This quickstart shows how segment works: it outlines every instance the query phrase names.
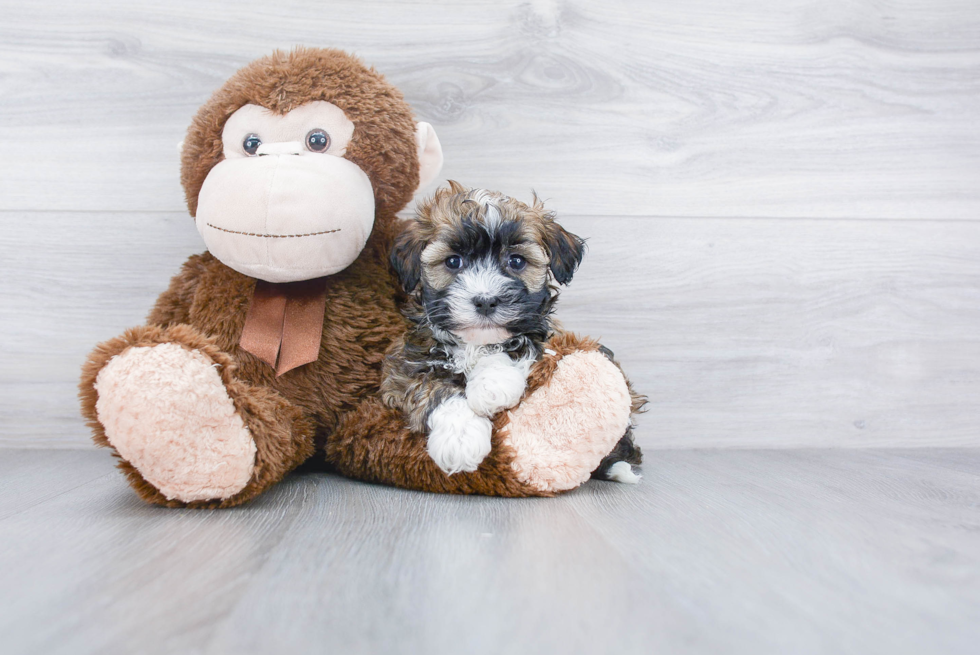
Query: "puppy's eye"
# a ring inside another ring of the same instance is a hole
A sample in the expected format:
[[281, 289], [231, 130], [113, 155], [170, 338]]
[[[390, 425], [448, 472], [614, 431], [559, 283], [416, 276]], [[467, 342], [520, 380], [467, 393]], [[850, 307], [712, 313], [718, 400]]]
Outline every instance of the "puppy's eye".
[[520, 271], [525, 268], [527, 263], [524, 257], [515, 254], [509, 256], [508, 264], [511, 269], [515, 271]]
[[329, 148], [330, 142], [330, 136], [323, 130], [319, 128], [312, 130], [307, 134], [306, 141], [307, 148], [311, 151], [320, 153], [324, 152]]
[[457, 255], [452, 255], [445, 260], [445, 264], [448, 269], [453, 270], [459, 270], [462, 265], [462, 258]]
[[248, 134], [243, 141], [242, 146], [245, 153], [250, 156], [254, 156], [262, 141], [256, 134]]

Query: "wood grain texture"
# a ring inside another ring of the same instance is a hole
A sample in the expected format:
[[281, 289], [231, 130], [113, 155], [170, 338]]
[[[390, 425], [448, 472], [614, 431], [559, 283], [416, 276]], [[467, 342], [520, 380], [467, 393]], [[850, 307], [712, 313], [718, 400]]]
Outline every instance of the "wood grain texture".
[[41, 481], [50, 486], [59, 484], [49, 463], [70, 454], [76, 466], [96, 479], [4, 519], [0, 524], [2, 590], [0, 594], [0, 638], [5, 653], [136, 653], [198, 653], [216, 621], [229, 611], [277, 541], [284, 537], [316, 480], [298, 480], [254, 504], [244, 513], [173, 512], [144, 504], [128, 488], [121, 473], [113, 470], [108, 451], [38, 451], [32, 462], [33, 476], [21, 476], [25, 485]]
[[[567, 328], [600, 337], [618, 356], [638, 387], [651, 397], [650, 413], [641, 418], [638, 438], [647, 447], [980, 446], [980, 230], [980, 223], [953, 221], [864, 221], [740, 219], [671, 219], [567, 216], [561, 219], [570, 230], [588, 238], [589, 250], [579, 273], [560, 298], [558, 315]], [[185, 215], [96, 213], [89, 214], [27, 213], [8, 227], [7, 240], [0, 245], [0, 278], [7, 280], [5, 307], [11, 318], [0, 322], [7, 353], [0, 363], [0, 445], [85, 446], [89, 438], [78, 414], [75, 387], [81, 362], [94, 345], [142, 322], [152, 302], [185, 257], [202, 248], [192, 223]], [[39, 259], [34, 241], [38, 233], [55, 235]]]
[[925, 445], [980, 446], [980, 234], [975, 223], [927, 221], [883, 221], [585, 218], [567, 217], [563, 224], [591, 240], [583, 269], [560, 299], [559, 314], [567, 326], [601, 338], [619, 357], [640, 388], [651, 397], [650, 413], [641, 420], [641, 440], [654, 447], [921, 446]]
[[54, 455], [69, 457], [92, 481], [0, 520], [0, 637], [5, 653], [257, 653], [280, 652], [407, 653], [773, 653], [974, 653], [980, 628], [980, 450], [840, 450], [807, 451], [664, 451], [649, 459], [640, 486], [596, 482], [556, 499], [511, 500], [430, 495], [378, 487], [317, 473], [297, 474], [250, 506], [222, 511], [163, 510], [141, 505], [112, 466], [106, 451], [23, 452], [19, 460], [24, 472], [5, 491], [56, 482], [57, 471], [44, 469]]
[[522, 195], [532, 186], [567, 213], [624, 215], [838, 217], [976, 219], [980, 213], [980, 18], [974, 0], [817, 0], [609, 1], [523, 1], [404, 3], [394, 1], [291, 2], [170, 0], [161, 2], [39, 0], [3, 3], [0, 30], [0, 210], [182, 210], [176, 148], [195, 109], [238, 67], [276, 48], [298, 44], [339, 46], [357, 52], [403, 89], [420, 117], [435, 124], [447, 154], [446, 177]]
[[0, 519], [16, 514], [47, 500], [66, 493], [71, 493], [76, 489], [101, 477], [112, 475], [103, 465], [105, 457], [79, 456], [79, 450], [49, 450], [41, 457], [31, 450], [5, 449], [0, 456]]
[[[395, 0], [163, 2], [0, 0], [0, 511], [0, 650], [6, 653], [468, 652], [473, 653], [971, 653], [980, 641], [980, 238], [980, 16], [974, 0], [682, 0], [401, 2]], [[219, 512], [162, 510], [138, 502], [106, 451], [92, 450], [74, 398], [79, 366], [93, 345], [139, 323], [184, 258], [203, 247], [183, 207], [176, 147], [197, 107], [236, 69], [254, 58], [299, 43], [352, 49], [388, 76], [439, 133], [448, 161], [442, 176], [524, 197], [535, 187], [571, 230], [590, 238], [590, 253], [559, 307], [566, 327], [603, 337], [652, 404], [636, 435], [648, 453], [640, 486], [593, 482], [559, 499], [508, 500], [427, 495], [377, 487], [318, 473], [295, 474], [247, 507]]]
[[[638, 436], [647, 446], [976, 445], [980, 442], [979, 235], [980, 146], [980, 17], [969, 2], [784, 2], [777, 10], [762, 2], [469, 3], [465, 5], [331, 2], [328, 12], [310, 3], [194, 3], [48, 2], [4, 4], [0, 36], [0, 280], [0, 345], [0, 445], [75, 446], [88, 444], [74, 397], [78, 366], [94, 344], [138, 323], [185, 257], [202, 246], [182, 207], [175, 146], [197, 106], [238, 66], [272, 49], [301, 42], [353, 48], [404, 89], [421, 116], [437, 123], [447, 154], [446, 176], [524, 196], [535, 186], [573, 229], [593, 239], [586, 265], [563, 299], [561, 314], [572, 329], [601, 335], [654, 402]], [[901, 221], [842, 220], [838, 216], [905, 219]]]

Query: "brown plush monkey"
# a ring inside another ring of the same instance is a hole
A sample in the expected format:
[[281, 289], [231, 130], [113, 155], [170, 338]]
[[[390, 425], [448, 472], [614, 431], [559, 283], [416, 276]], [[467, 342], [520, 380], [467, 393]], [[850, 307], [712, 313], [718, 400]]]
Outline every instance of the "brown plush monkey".
[[181, 177], [189, 208], [209, 250], [188, 260], [152, 309], [148, 322], [96, 347], [84, 366], [80, 387], [83, 412], [99, 445], [112, 447], [136, 492], [147, 501], [168, 506], [225, 507], [242, 504], [268, 488], [320, 449], [334, 469], [350, 477], [422, 490], [515, 496], [548, 495], [580, 485], [621, 440], [638, 403], [622, 373], [594, 341], [563, 334], [550, 341], [548, 354], [533, 368], [522, 404], [495, 418], [492, 452], [474, 472], [446, 475], [428, 458], [424, 435], [408, 432], [401, 417], [379, 401], [379, 385], [384, 351], [407, 327], [397, 305], [402, 292], [388, 265], [389, 248], [399, 228], [396, 213], [407, 205], [417, 188], [437, 175], [442, 161], [441, 147], [430, 125], [417, 123], [399, 91], [355, 58], [338, 50], [301, 48], [260, 59], [240, 70], [197, 112], [183, 145]]

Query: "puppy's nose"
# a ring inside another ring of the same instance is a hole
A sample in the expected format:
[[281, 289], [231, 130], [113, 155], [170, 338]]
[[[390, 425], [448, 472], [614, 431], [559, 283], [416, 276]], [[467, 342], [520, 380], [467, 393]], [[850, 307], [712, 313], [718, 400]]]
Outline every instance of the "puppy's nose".
[[488, 317], [494, 313], [500, 301], [498, 297], [482, 296], [472, 298], [472, 299], [478, 313]]

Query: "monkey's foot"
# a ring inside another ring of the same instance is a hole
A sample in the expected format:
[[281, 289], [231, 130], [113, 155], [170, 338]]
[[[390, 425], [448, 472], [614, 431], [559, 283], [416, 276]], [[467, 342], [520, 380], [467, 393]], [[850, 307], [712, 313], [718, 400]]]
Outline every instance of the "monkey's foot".
[[132, 347], [113, 357], [98, 374], [95, 385], [98, 396], [96, 412], [107, 439], [117, 452], [168, 499], [186, 502], [228, 498], [243, 490], [253, 475], [256, 456], [255, 442], [238, 412], [213, 362], [200, 351], [187, 349], [174, 342], [144, 347]]
[[558, 492], [574, 488], [585, 482], [623, 436], [630, 424], [632, 397], [621, 370], [598, 350], [572, 352], [561, 358], [547, 384], [535, 390], [510, 412], [504, 438], [516, 454], [511, 467], [522, 482], [541, 491]]

